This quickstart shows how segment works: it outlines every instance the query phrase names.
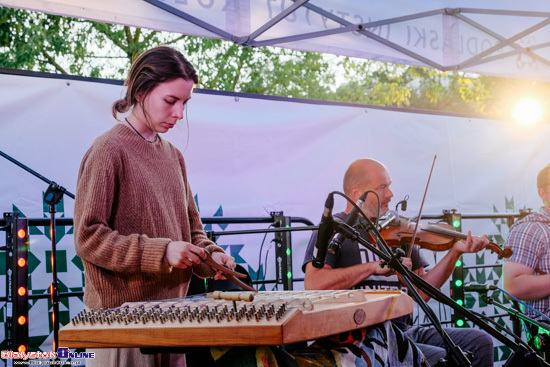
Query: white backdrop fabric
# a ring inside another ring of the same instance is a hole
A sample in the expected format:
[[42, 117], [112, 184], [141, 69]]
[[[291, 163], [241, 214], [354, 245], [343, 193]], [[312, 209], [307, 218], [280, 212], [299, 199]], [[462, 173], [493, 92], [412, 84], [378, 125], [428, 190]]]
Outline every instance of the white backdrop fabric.
[[[327, 194], [333, 190], [342, 191], [343, 172], [353, 160], [364, 157], [374, 158], [386, 163], [393, 180], [394, 204], [409, 194], [408, 210], [401, 215], [414, 216], [418, 213], [434, 154], [437, 158], [425, 204], [423, 214], [441, 214], [443, 209], [454, 209], [463, 214], [517, 211], [521, 208], [538, 209], [540, 200], [536, 193], [536, 173], [550, 161], [550, 125], [526, 127], [503, 121], [356, 106], [346, 106], [299, 100], [268, 99], [242, 95], [219, 95], [197, 90], [189, 103], [185, 120], [164, 136], [181, 149], [187, 162], [191, 186], [198, 199], [201, 216], [208, 217], [221, 214], [225, 217], [268, 217], [271, 211], [283, 211], [285, 215], [308, 218], [315, 223], [320, 219]], [[80, 161], [93, 140], [116, 123], [110, 115], [111, 103], [122, 95], [122, 86], [96, 82], [9, 75], [0, 75], [0, 150], [74, 194]], [[12, 212], [16, 206], [29, 219], [48, 216], [41, 199], [48, 184], [0, 156], [0, 211]], [[262, 249], [263, 234], [221, 236], [218, 243], [231, 249], [231, 253], [254, 272], [266, 272], [265, 279], [275, 279], [275, 260], [270, 235]], [[51, 274], [46, 271], [51, 244], [45, 236], [31, 236], [31, 250], [43, 249], [38, 270], [32, 274], [32, 288], [46, 291], [51, 283]], [[83, 286], [82, 273], [72, 263], [74, 248], [72, 235], [65, 235], [57, 247], [65, 253], [66, 269], [58, 274], [61, 282], [67, 287], [76, 289]], [[293, 278], [303, 278], [301, 265], [310, 232], [293, 233]], [[506, 235], [506, 230], [489, 220], [464, 220], [463, 230], [473, 229], [476, 234]], [[43, 300], [33, 306], [30, 322], [32, 335], [47, 326], [47, 301]], [[266, 228], [267, 225], [213, 225], [214, 231]], [[65, 196], [63, 217], [72, 218], [74, 201]], [[76, 314], [83, 306], [78, 299], [70, 299], [70, 315]], [[432, 265], [442, 257], [443, 253], [425, 252]], [[475, 265], [480, 258], [473, 255], [465, 257], [465, 265]], [[344, 199], [336, 196], [335, 212], [345, 208]], [[496, 257], [487, 255], [480, 262], [490, 265], [496, 262]], [[302, 282], [295, 282], [295, 289], [303, 289]], [[49, 338], [42, 350], [48, 350]]]
[[[409, 195], [409, 210], [404, 215], [414, 216], [418, 213], [433, 158], [437, 157], [423, 213], [440, 214], [443, 209], [454, 209], [463, 214], [504, 212], [506, 198], [515, 200], [517, 210], [524, 207], [538, 209], [540, 200], [537, 195], [535, 181], [538, 170], [550, 162], [550, 126], [546, 124], [528, 127], [509, 122], [456, 116], [403, 112], [375, 108], [312, 103], [296, 100], [274, 100], [210, 94], [197, 91], [189, 103], [185, 120], [165, 136], [182, 150], [187, 162], [192, 190], [197, 194], [202, 217], [212, 217], [222, 206], [225, 217], [266, 217], [273, 211], [283, 211], [285, 215], [307, 218], [316, 223], [320, 218], [326, 196], [332, 190], [342, 191], [342, 175], [353, 160], [364, 157], [376, 158], [387, 165], [393, 180], [394, 203]], [[92, 82], [9, 75], [0, 75], [1, 151], [75, 194], [78, 168], [82, 157], [95, 138], [115, 124], [110, 114], [111, 103], [122, 95], [122, 86]], [[0, 210], [10, 212], [14, 204], [30, 217], [43, 217], [42, 194], [47, 184], [0, 156]], [[65, 217], [72, 217], [73, 200], [65, 197]], [[304, 244], [298, 243], [294, 263], [300, 263]], [[344, 199], [337, 196], [335, 211], [345, 208]], [[494, 228], [483, 228], [483, 233], [493, 234]]]

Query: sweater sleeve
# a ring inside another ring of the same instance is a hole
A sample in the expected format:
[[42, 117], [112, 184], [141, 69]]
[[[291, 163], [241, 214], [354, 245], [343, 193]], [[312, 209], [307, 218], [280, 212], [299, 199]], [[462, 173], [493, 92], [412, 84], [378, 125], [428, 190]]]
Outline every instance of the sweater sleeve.
[[83, 259], [99, 267], [118, 272], [170, 272], [170, 266], [164, 258], [167, 245], [171, 240], [167, 238], [150, 238], [139, 233], [124, 235], [113, 229], [111, 225], [118, 209], [112, 205], [117, 195], [123, 167], [123, 162], [120, 151], [105, 144], [94, 144], [84, 157], [79, 171], [74, 214], [75, 242], [76, 253]]

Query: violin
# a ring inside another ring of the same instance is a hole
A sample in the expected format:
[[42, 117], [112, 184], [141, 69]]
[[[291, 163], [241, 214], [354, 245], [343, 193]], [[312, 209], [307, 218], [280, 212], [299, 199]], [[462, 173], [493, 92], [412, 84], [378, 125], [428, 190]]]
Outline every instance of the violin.
[[[429, 223], [425, 225], [418, 224], [418, 230], [415, 237], [414, 232], [416, 226], [416, 222], [411, 222], [408, 218], [400, 217], [399, 219], [381, 229], [380, 233], [389, 246], [398, 247], [408, 244], [415, 238], [415, 243], [421, 247], [434, 251], [445, 251], [450, 249], [458, 240], [467, 238], [467, 235], [457, 231], [450, 225], [445, 223]], [[489, 241], [488, 249], [497, 254], [499, 259], [508, 258], [514, 253], [508, 245], [502, 248], [497, 244]]]

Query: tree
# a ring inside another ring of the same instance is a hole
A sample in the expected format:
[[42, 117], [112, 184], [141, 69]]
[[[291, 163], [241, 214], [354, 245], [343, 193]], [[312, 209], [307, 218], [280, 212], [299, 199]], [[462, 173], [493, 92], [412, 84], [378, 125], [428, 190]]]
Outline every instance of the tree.
[[200, 77], [199, 87], [207, 89], [336, 101], [351, 103], [482, 114], [499, 118], [509, 115], [512, 102], [535, 89], [545, 102], [550, 99], [550, 83], [467, 74], [462, 72], [444, 72], [433, 69], [268, 47], [256, 48], [244, 48], [226, 41], [202, 38], [38, 13], [4, 7], [0, 8], [0, 67], [23, 69], [102, 78], [124, 79], [132, 61], [144, 50], [161, 44], [170, 45], [182, 51], [198, 70]]
[[191, 37], [179, 46], [189, 56], [190, 60], [198, 70], [201, 79], [200, 87], [209, 89], [291, 97], [326, 99], [330, 84], [334, 82], [334, 75], [330, 70], [329, 62], [319, 54], [267, 47], [261, 48], [245, 48], [224, 41]]
[[[83, 45], [85, 41], [83, 34], [78, 34], [73, 31], [76, 22], [70, 18], [55, 17], [38, 13], [32, 14], [26, 11], [1, 7], [0, 12], [0, 46], [4, 50], [0, 56], [0, 64], [4, 67], [26, 69], [36, 69], [42, 71], [55, 71], [60, 73], [77, 72], [74, 68], [70, 70], [62, 66], [56, 61], [56, 57], [63, 54], [73, 55], [74, 60], [78, 60], [86, 49]], [[70, 42], [65, 34], [72, 34]]]
[[159, 44], [169, 44], [179, 41], [186, 36], [172, 35], [156, 31], [142, 31], [142, 29], [82, 20], [4, 7], [0, 7], [0, 46], [4, 51], [0, 56], [0, 66], [4, 67], [93, 77], [122, 78], [132, 60], [144, 50]]
[[[523, 79], [505, 78], [460, 72], [445, 72], [429, 68], [373, 62], [368, 60], [348, 59], [344, 61], [347, 83], [342, 84], [335, 93], [334, 99], [339, 101], [387, 106], [403, 107], [461, 113], [479, 114], [499, 119], [508, 119], [512, 113], [511, 108], [520, 100], [524, 98], [534, 98], [538, 100], [545, 110], [549, 111], [550, 91], [550, 83]], [[549, 117], [547, 112], [543, 119]]]
[[269, 48], [254, 49], [241, 47], [224, 41], [201, 38], [63, 17], [2, 7], [0, 11], [0, 46], [5, 50], [0, 57], [0, 66], [5, 67], [95, 77], [122, 79], [126, 74], [132, 61], [144, 50], [160, 44], [171, 45], [181, 50], [199, 70], [202, 88], [306, 98], [324, 98], [327, 85], [334, 82], [332, 75], [327, 72], [329, 65], [319, 54]]

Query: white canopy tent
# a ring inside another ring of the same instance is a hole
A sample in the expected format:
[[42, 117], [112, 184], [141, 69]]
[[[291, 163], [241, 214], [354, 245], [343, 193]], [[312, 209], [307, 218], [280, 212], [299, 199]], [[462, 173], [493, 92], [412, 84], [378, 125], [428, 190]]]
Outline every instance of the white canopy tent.
[[441, 70], [458, 70], [482, 74], [550, 81], [550, 3], [543, 0], [520, 2], [510, 0], [464, 1], [440, 0], [409, 1], [405, 0], [372, 0], [368, 1], [346, 0], [334, 1], [326, 0], [95, 0], [0, 0], [0, 5], [98, 21], [226, 40], [245, 46], [272, 46], [437, 68]]

